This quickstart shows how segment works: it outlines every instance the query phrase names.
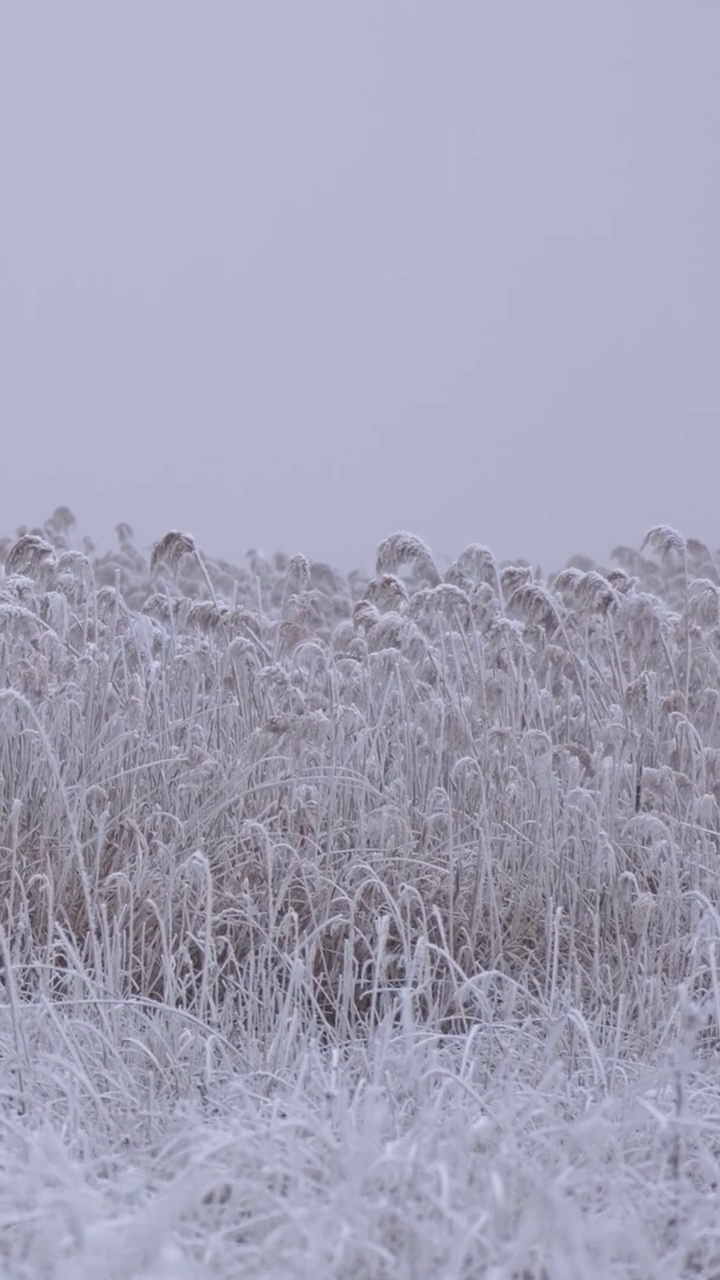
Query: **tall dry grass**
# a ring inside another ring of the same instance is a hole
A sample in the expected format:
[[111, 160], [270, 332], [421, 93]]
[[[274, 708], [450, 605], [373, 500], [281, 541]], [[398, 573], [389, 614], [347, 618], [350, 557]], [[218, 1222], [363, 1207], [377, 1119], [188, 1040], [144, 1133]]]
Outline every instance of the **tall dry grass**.
[[[680, 1142], [688, 1073], [717, 1050], [720, 1002], [717, 978], [720, 767], [718, 554], [664, 526], [650, 531], [640, 552], [617, 547], [610, 570], [578, 558], [546, 582], [528, 565], [502, 565], [485, 546], [468, 546], [444, 574], [421, 539], [399, 532], [379, 547], [375, 578], [343, 578], [327, 565], [251, 552], [238, 567], [203, 556], [190, 535], [168, 532], [145, 557], [122, 524], [115, 552], [102, 555], [75, 539], [72, 514], [61, 507], [46, 525], [3, 542], [0, 586], [0, 937], [14, 1059], [13, 1104], [31, 1114], [35, 1058], [26, 1045], [48, 1031], [33, 1021], [41, 1008], [64, 1030], [67, 1058], [94, 1079], [99, 1060], [62, 1020], [91, 1013], [110, 1060], [106, 1078], [128, 1076], [119, 1017], [153, 1060], [163, 1089], [192, 1042], [193, 1071], [213, 1077], [202, 1055], [218, 1053], [231, 1077], [238, 1052], [269, 1074], [341, 1071], [352, 1062], [391, 1061], [401, 1044], [434, 1045], [427, 1069], [480, 1097], [498, 1087], [503, 1041], [519, 1054], [513, 1079], [523, 1092], [522, 1055], [539, 1064], [534, 1090], [555, 1059], [575, 1085], [612, 1102], [637, 1063], [663, 1062], [675, 1082], [666, 1188], [671, 1201], [684, 1174]], [[669, 1208], [659, 1263], [681, 1247], [682, 1231]], [[467, 1066], [471, 1046], [490, 1036], [482, 1087]], [[478, 1254], [469, 1243], [452, 1270], [407, 1270], [407, 1275], [462, 1275]], [[556, 1258], [523, 1276], [564, 1275]], [[499, 1232], [494, 1276], [504, 1276]]]

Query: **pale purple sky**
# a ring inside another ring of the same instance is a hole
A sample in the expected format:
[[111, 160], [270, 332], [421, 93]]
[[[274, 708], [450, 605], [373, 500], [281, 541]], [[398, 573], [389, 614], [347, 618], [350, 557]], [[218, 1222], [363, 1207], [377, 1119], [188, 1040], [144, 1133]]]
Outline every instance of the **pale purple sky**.
[[400, 528], [419, 534], [438, 553], [456, 554], [472, 540], [489, 545], [500, 557], [527, 556], [551, 570], [579, 550], [604, 558], [617, 541], [638, 544], [649, 525], [664, 522], [720, 546], [720, 5], [714, 0], [605, 0], [601, 3], [486, 0], [130, 0], [114, 4], [15, 0], [0, 12], [0, 535], [40, 522], [61, 502], [101, 544], [124, 519], [145, 544], [174, 527], [192, 532], [207, 551], [234, 559], [253, 546], [369, 568], [379, 540]]

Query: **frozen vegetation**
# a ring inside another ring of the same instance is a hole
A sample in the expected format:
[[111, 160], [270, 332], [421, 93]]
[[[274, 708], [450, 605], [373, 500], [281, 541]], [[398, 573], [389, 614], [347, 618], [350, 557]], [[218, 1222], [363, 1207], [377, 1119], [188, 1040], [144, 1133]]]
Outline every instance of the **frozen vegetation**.
[[380, 546], [374, 579], [342, 578], [327, 565], [250, 552], [237, 567], [202, 556], [189, 536], [168, 533], [145, 558], [125, 525], [108, 556], [76, 538], [72, 515], [61, 507], [45, 526], [0, 542], [0, 1274], [4, 1280], [174, 1280], [251, 1277], [260, 1280], [717, 1280], [720, 1275], [720, 555], [664, 526], [651, 531], [641, 551], [618, 547], [604, 570], [580, 558], [546, 582], [527, 564], [501, 566], [486, 548], [472, 545], [443, 573], [419, 538], [399, 533]]

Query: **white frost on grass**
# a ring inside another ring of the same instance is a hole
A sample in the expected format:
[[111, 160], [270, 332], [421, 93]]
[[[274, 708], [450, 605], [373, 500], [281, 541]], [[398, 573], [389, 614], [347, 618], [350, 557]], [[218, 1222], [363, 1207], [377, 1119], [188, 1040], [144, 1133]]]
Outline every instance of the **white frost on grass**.
[[23, 1010], [21, 1062], [5, 1019], [1, 1078], [5, 1102], [0, 1180], [0, 1256], [4, 1275], [32, 1280], [169, 1280], [198, 1277], [435, 1279], [522, 1276], [564, 1278], [672, 1275], [713, 1273], [704, 1266], [720, 1256], [719, 1179], [720, 1069], [715, 1058], [672, 1057], [656, 1065], [613, 1059], [587, 1040], [572, 1018], [504, 1020], [501, 1014], [457, 1038], [386, 1026], [341, 1053], [306, 1042], [280, 1072], [263, 1068], [257, 1045], [210, 1067], [201, 1032], [188, 1038], [168, 1013], [90, 1005], [50, 1017], [40, 1008]]
[[720, 982], [720, 644], [717, 556], [662, 525], [647, 540], [661, 562], [620, 547], [621, 571], [576, 564], [544, 584], [528, 565], [499, 566], [485, 547], [469, 547], [442, 579], [428, 547], [409, 533], [385, 540], [375, 582], [343, 581], [328, 566], [252, 553], [240, 568], [204, 560], [190, 535], [167, 534], [148, 565], [123, 525], [114, 556], [71, 549], [72, 517], [64, 510], [0, 554], [0, 870], [0, 1280], [584, 1280], [717, 1280], [720, 1275]]

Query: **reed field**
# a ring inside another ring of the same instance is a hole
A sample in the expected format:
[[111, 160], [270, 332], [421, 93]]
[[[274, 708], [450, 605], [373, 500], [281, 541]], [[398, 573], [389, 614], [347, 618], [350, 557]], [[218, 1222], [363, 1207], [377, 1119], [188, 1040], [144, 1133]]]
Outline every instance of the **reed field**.
[[145, 555], [122, 524], [114, 551], [100, 554], [62, 507], [44, 524], [0, 541], [0, 1280], [706, 1280], [720, 1280], [720, 553], [664, 525], [650, 530], [640, 548], [617, 547], [603, 566], [579, 556], [546, 580], [531, 562], [501, 564], [485, 546], [471, 545], [446, 567], [416, 535], [398, 532], [379, 546], [374, 578], [294, 557], [247, 552], [236, 565], [206, 557], [190, 535], [169, 531]]

